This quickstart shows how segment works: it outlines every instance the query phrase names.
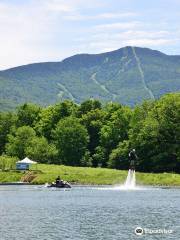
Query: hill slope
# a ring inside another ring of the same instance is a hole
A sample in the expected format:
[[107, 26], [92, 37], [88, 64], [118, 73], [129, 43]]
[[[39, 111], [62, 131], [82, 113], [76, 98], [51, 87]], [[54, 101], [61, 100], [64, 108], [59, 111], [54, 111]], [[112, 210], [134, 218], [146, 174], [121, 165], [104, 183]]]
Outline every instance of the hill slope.
[[154, 99], [165, 93], [179, 91], [180, 89], [180, 56], [169, 56], [157, 51], [146, 48], [126, 47], [118, 50], [106, 53], [90, 55], [91, 54], [79, 54], [66, 59], [60, 62], [36, 63], [9, 69], [4, 71], [0, 71], [0, 110], [5, 110], [13, 108], [20, 103], [29, 102], [34, 102], [43, 105], [47, 105], [65, 99], [71, 99], [77, 102], [80, 102], [88, 98], [92, 97], [106, 101], [117, 101], [124, 104], [133, 105], [140, 102], [145, 99]]

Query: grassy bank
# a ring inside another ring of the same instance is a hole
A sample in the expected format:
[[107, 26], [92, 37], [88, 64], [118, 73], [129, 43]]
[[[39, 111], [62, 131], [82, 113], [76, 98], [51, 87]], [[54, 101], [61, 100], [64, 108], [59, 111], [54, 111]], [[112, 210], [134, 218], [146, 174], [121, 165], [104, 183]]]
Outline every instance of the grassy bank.
[[0, 182], [2, 183], [15, 182], [20, 181], [22, 176], [23, 176], [23, 173], [14, 171], [0, 171]]
[[[32, 183], [37, 184], [43, 184], [47, 182], [52, 182], [59, 175], [65, 180], [75, 184], [122, 184], [125, 180], [127, 175], [127, 171], [125, 171], [110, 169], [93, 168], [73, 167], [63, 166], [43, 164], [38, 164], [37, 166], [33, 166], [31, 170], [35, 170], [31, 174], [32, 179]], [[159, 174], [145, 173], [136, 173], [136, 179], [138, 184], [145, 185], [155, 185], [176, 186], [180, 186], [180, 174], [164, 173]], [[10, 171], [12, 172], [0, 172], [0, 182], [8, 182], [21, 181], [22, 177], [26, 177], [29, 173], [22, 173], [16, 172]]]

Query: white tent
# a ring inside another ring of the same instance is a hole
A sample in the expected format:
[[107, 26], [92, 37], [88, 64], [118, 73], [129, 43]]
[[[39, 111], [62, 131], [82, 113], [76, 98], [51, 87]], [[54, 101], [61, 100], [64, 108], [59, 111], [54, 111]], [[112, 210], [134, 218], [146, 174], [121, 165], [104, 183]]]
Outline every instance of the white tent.
[[32, 164], [37, 164], [37, 162], [33, 161], [26, 157], [27, 158], [25, 158], [22, 160], [17, 162], [17, 163], [21, 163]]

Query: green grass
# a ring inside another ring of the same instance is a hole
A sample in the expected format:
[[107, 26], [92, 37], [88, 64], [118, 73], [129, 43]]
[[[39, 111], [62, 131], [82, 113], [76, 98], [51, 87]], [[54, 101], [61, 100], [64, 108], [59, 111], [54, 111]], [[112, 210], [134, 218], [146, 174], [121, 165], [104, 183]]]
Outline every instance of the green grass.
[[2, 171], [4, 172], [0, 172], [0, 182], [2, 183], [15, 182], [20, 181], [20, 180], [23, 175], [23, 173], [14, 171]]
[[[42, 173], [37, 174], [37, 176], [33, 181], [33, 183], [39, 183], [41, 184], [46, 182], [50, 182], [54, 181], [59, 174], [61, 178], [72, 183], [81, 184], [116, 184], [120, 182], [123, 182], [126, 176], [127, 172], [126, 171], [110, 170], [112, 169], [93, 168], [75, 167], [65, 166], [61, 165], [61, 166], [54, 165], [38, 164], [37, 169], [42, 171]], [[33, 169], [36, 169], [36, 166], [33, 166]]]
[[[127, 175], [127, 171], [99, 168], [72, 167], [60, 165], [39, 164], [36, 166], [32, 166], [31, 170], [34, 170], [34, 175], [36, 176], [32, 182], [34, 184], [43, 184], [47, 182], [53, 182], [59, 174], [61, 178], [72, 183], [77, 184], [89, 184], [96, 185], [104, 184], [102, 185], [115, 184], [122, 184], [125, 180]], [[166, 173], [157, 174], [149, 173], [141, 173], [137, 172], [136, 175], [137, 184], [144, 185], [179, 186], [180, 186], [180, 174]], [[0, 172], [0, 182], [9, 182], [20, 181], [22, 176], [24, 176], [24, 173], [20, 173], [11, 171], [12, 172]]]
[[180, 186], [180, 174], [168, 173], [157, 173], [159, 174], [151, 173], [137, 173], [136, 175], [137, 183], [138, 183], [142, 185], [150, 185], [173, 186]]

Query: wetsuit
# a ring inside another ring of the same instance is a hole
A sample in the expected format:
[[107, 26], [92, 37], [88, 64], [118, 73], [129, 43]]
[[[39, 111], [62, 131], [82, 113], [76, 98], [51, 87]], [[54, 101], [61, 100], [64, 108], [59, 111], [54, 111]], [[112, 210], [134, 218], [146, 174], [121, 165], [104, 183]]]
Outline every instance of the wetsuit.
[[137, 160], [137, 156], [135, 152], [136, 151], [131, 150], [133, 151], [130, 151], [129, 156], [130, 164], [130, 168], [131, 170], [135, 170], [135, 161]]

